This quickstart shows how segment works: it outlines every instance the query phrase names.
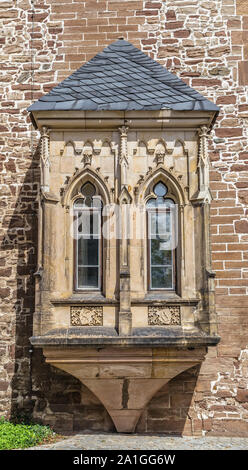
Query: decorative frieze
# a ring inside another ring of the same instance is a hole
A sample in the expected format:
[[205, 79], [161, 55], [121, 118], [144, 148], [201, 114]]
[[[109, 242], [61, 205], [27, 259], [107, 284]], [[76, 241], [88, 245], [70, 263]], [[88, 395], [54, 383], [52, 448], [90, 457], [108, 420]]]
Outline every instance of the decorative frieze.
[[71, 325], [74, 326], [102, 326], [103, 324], [103, 307], [101, 306], [71, 306], [70, 310], [71, 318]]
[[148, 309], [148, 324], [152, 326], [171, 325], [180, 325], [181, 323], [180, 312], [180, 307], [178, 306], [149, 306]]

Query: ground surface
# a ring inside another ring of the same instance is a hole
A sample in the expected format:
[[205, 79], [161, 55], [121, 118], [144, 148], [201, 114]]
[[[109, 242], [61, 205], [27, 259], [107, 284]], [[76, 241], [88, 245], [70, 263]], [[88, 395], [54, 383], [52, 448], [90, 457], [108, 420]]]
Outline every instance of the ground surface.
[[35, 450], [92, 450], [165, 450], [203, 450], [207, 449], [212, 450], [248, 450], [248, 438], [218, 437], [169, 437], [161, 435], [135, 435], [99, 434], [81, 433], [61, 440], [55, 443], [51, 444], [33, 447], [30, 449]]

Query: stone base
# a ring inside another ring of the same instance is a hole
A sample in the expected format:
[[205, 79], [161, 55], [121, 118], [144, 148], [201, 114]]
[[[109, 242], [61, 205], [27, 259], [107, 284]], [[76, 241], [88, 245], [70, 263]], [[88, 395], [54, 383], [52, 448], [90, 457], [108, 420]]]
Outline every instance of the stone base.
[[141, 413], [151, 399], [159, 389], [175, 376], [203, 361], [206, 351], [205, 347], [197, 348], [193, 350], [173, 348], [108, 347], [96, 348], [84, 347], [72, 347], [66, 348], [55, 346], [43, 348], [44, 354], [46, 358], [46, 362], [71, 374], [76, 377], [93, 392], [104, 405], [112, 419], [118, 432], [134, 432]]

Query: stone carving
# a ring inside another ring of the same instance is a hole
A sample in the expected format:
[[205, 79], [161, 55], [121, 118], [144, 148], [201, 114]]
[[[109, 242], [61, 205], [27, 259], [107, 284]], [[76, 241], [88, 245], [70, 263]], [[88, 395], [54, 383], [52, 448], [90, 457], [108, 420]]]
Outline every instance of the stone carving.
[[163, 165], [164, 164], [165, 154], [164, 152], [159, 152], [155, 154], [155, 159], [157, 166], [161, 164]]
[[103, 307], [101, 306], [71, 306], [70, 313], [71, 311], [71, 325], [74, 326], [102, 326], [103, 324]]
[[63, 156], [65, 152], [67, 147], [71, 146], [73, 149], [74, 155], [81, 155], [82, 153], [82, 149], [80, 148], [76, 148], [75, 142], [71, 140], [68, 140], [64, 145], [64, 146], [60, 151], [60, 155]]
[[90, 166], [92, 162], [92, 152], [91, 154], [90, 150], [88, 150], [83, 153], [83, 157], [82, 161], [84, 165], [84, 167], [89, 165]]
[[48, 127], [44, 126], [42, 126], [41, 133], [41, 189], [45, 192], [49, 192], [50, 182], [50, 156], [49, 133], [50, 131]]
[[148, 309], [148, 324], [151, 325], [179, 325], [181, 324], [180, 313], [180, 307], [176, 306], [162, 306], [164, 307], [158, 306], [149, 306]]
[[208, 148], [209, 130], [206, 126], [202, 126], [198, 132], [199, 136], [199, 157], [198, 162], [199, 184], [199, 190], [197, 196], [198, 202], [203, 203], [211, 203], [212, 197], [209, 188], [209, 167]]
[[120, 167], [120, 173], [121, 189], [125, 186], [126, 186], [128, 182], [127, 179], [127, 170], [129, 165], [128, 162], [127, 140], [128, 132], [128, 127], [124, 126], [120, 127], [122, 128], [119, 128], [121, 138], [120, 147], [119, 163]]

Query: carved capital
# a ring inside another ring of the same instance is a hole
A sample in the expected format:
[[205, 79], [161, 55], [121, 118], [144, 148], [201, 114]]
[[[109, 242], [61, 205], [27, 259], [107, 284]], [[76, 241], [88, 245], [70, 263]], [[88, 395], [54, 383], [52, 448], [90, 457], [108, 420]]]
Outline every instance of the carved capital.
[[129, 127], [128, 126], [124, 126], [124, 125], [119, 128], [119, 130], [122, 138], [123, 137], [127, 137]]
[[51, 129], [46, 126], [42, 126], [41, 131], [41, 137], [49, 137], [50, 130]]

